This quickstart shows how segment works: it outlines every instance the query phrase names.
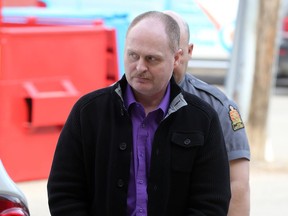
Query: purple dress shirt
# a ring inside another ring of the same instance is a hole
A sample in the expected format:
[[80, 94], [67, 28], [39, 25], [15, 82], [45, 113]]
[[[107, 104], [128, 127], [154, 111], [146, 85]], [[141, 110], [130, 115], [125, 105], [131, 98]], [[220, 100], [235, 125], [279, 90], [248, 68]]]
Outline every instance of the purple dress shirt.
[[167, 113], [169, 104], [170, 92], [170, 83], [167, 88], [166, 92], [161, 102], [157, 108], [146, 116], [145, 111], [142, 105], [136, 101], [130, 85], [128, 85], [124, 96], [125, 105], [130, 115], [132, 121], [133, 129], [133, 152], [131, 160], [130, 173], [130, 179], [128, 188], [127, 209], [127, 216], [147, 216], [147, 207], [148, 197], [146, 189], [149, 175], [152, 144], [155, 132], [161, 122]]

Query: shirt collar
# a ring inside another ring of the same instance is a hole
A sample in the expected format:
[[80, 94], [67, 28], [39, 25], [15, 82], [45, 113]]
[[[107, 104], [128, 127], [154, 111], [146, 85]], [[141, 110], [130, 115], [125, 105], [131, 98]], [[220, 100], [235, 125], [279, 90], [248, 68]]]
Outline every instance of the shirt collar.
[[[129, 108], [132, 104], [137, 103], [137, 102], [134, 96], [131, 86], [128, 83], [126, 90], [124, 94], [124, 100], [125, 106], [129, 111]], [[164, 115], [164, 117], [167, 113], [169, 105], [170, 95], [170, 83], [169, 83], [166, 90], [165, 94], [160, 103], [157, 109], [161, 109]]]

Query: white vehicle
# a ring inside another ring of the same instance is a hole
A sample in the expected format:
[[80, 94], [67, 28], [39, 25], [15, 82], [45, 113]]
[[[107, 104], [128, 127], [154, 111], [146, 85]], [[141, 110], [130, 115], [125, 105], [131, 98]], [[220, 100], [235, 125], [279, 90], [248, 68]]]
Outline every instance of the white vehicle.
[[28, 204], [25, 196], [22, 192], [17, 186], [7, 173], [3, 165], [1, 159], [0, 161], [0, 216], [30, 216], [30, 214], [28, 208]]

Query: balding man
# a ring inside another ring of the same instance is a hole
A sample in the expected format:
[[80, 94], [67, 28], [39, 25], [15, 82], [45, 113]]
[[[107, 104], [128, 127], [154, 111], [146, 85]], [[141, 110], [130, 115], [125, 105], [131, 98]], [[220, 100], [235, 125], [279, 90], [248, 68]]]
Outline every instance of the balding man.
[[58, 141], [48, 182], [48, 197], [51, 216], [189, 216], [227, 216], [231, 195], [229, 173], [229, 165], [223, 136], [217, 113], [210, 105], [196, 96], [183, 91], [176, 83], [173, 77], [173, 70], [179, 63], [179, 43], [180, 31], [177, 22], [169, 16], [161, 12], [151, 11], [142, 14], [136, 17], [129, 26], [126, 37], [124, 61], [125, 69], [125, 74], [120, 81], [109, 87], [92, 92], [80, 98], [73, 108], [61, 133]]

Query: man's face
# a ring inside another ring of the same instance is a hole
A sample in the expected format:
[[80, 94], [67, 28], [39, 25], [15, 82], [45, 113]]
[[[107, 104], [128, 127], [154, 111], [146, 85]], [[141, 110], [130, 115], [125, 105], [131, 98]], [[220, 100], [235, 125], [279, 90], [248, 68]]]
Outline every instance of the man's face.
[[174, 67], [177, 64], [178, 54], [174, 54], [169, 46], [168, 38], [165, 32], [164, 25], [157, 20], [145, 19], [136, 24], [129, 32], [126, 38], [124, 61], [125, 67], [125, 72], [127, 80], [134, 90], [135, 96], [140, 95], [156, 97], [164, 94], [167, 86], [172, 75]]

